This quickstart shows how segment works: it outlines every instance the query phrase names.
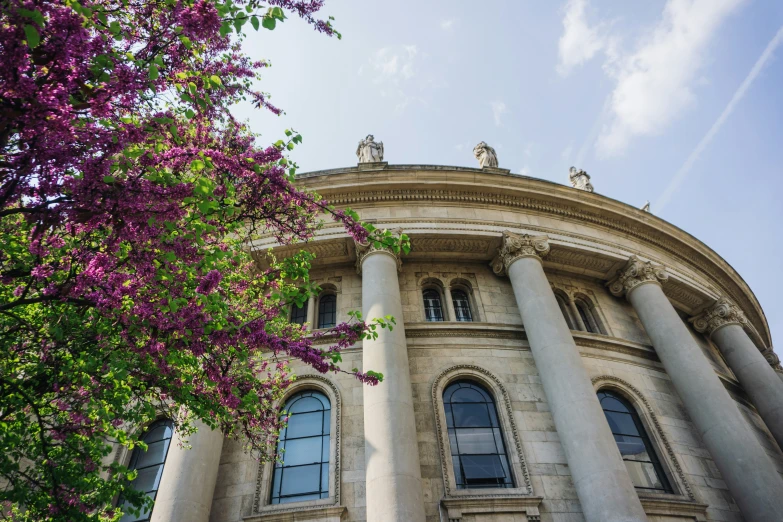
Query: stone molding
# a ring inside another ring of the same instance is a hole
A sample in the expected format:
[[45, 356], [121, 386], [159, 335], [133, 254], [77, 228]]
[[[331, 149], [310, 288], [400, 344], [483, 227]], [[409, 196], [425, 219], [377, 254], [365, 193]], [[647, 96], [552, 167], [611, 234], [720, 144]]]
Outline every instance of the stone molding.
[[[638, 388], [621, 378], [602, 374], [591, 379], [597, 393], [602, 388], [616, 388], [638, 405], [643, 406], [643, 417], [647, 416], [654, 431], [653, 441], [657, 438], [667, 455], [664, 461], [668, 466], [681, 494], [666, 495], [662, 497], [681, 497], [692, 502], [697, 500], [673, 449], [651, 404]], [[662, 495], [655, 495], [655, 497], [661, 497]]]
[[[514, 417], [511, 399], [501, 380], [488, 370], [474, 365], [455, 365], [445, 369], [438, 374], [432, 384], [432, 402], [435, 414], [436, 432], [439, 445], [441, 466], [445, 488], [445, 498], [509, 498], [513, 497], [530, 498], [533, 492], [530, 476], [522, 448], [521, 440]], [[503, 490], [498, 488], [491, 491], [507, 491], [507, 494], [489, 493], [485, 495], [476, 495], [474, 490], [466, 489], [457, 491], [451, 467], [448, 436], [442, 394], [448, 384], [461, 377], [472, 378], [489, 387], [494, 396], [506, 444], [515, 454], [508, 455], [511, 467], [515, 472], [517, 482], [516, 487]], [[502, 397], [502, 411], [499, 405], [498, 394]]]
[[548, 254], [550, 250], [549, 239], [547, 235], [534, 236], [527, 234], [516, 234], [507, 230], [502, 234], [502, 243], [495, 258], [491, 261], [490, 265], [494, 273], [500, 276], [504, 275], [512, 263], [517, 260], [526, 257], [532, 257], [542, 262], [543, 258]]
[[626, 297], [634, 289], [643, 284], [654, 283], [662, 286], [667, 282], [669, 277], [664, 267], [660, 265], [655, 265], [649, 261], [643, 261], [633, 254], [622, 269], [618, 270], [616, 276], [606, 284], [612, 294], [618, 297], [625, 295]]
[[446, 510], [448, 522], [460, 522], [465, 515], [472, 515], [511, 514], [516, 513], [525, 514], [528, 522], [541, 522], [539, 508], [542, 501], [541, 497], [510, 495], [506, 496], [484, 495], [480, 496], [469, 496], [454, 498], [445, 498], [441, 500], [441, 504]]
[[748, 321], [741, 309], [728, 299], [724, 297], [720, 297], [715, 303], [710, 306], [700, 314], [690, 319], [695, 330], [701, 333], [705, 333], [710, 337], [719, 329], [725, 326], [735, 324], [744, 327], [748, 325]]
[[355, 265], [357, 274], [361, 275], [363, 261], [370, 255], [376, 253], [381, 253], [393, 257], [396, 262], [398, 272], [401, 271], [402, 263], [400, 255], [396, 253], [389, 247], [383, 246], [377, 248], [373, 242], [366, 244], [355, 242], [356, 256], [356, 261]]
[[[298, 376], [280, 401], [271, 406], [275, 409], [279, 409], [291, 395], [309, 388], [314, 388], [326, 393], [332, 404], [332, 416], [329, 478], [332, 485], [328, 498], [287, 504], [267, 504], [271, 485], [271, 473], [273, 462], [259, 462], [251, 516], [244, 520], [282, 522], [287, 521], [332, 520], [339, 522], [341, 515], [345, 508], [339, 506], [341, 499], [341, 428], [342, 406], [340, 393], [335, 383], [322, 375], [312, 374]], [[318, 518], [333, 515], [338, 514], [337, 518]]]

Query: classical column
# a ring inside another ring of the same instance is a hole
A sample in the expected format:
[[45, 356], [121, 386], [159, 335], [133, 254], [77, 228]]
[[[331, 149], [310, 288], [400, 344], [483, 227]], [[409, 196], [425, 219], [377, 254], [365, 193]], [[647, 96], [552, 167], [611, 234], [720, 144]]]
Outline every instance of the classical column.
[[453, 300], [450, 289], [447, 285], [444, 289], [445, 308], [447, 312], [447, 316], [443, 319], [446, 321], [457, 321], [456, 312], [453, 304]]
[[312, 332], [313, 330], [317, 329], [315, 304], [316, 300], [315, 296], [310, 296], [307, 304], [306, 321], [307, 329]]
[[511, 282], [529, 343], [554, 421], [559, 438], [565, 452], [571, 475], [587, 522], [623, 522], [647, 520], [643, 509], [621, 456], [580, 355], [544, 272], [541, 258], [549, 252], [548, 237], [521, 235], [504, 232], [502, 245], [491, 266], [497, 275], [507, 273]]
[[765, 357], [758, 349], [743, 328], [748, 322], [743, 312], [733, 303], [724, 297], [720, 299], [692, 320], [695, 329], [708, 335], [715, 342], [742, 386], [750, 397], [757, 410], [781, 448], [783, 448], [783, 383]]
[[367, 522], [423, 522], [425, 518], [410, 373], [398, 278], [399, 258], [387, 249], [377, 249], [370, 245], [357, 245], [357, 268], [362, 276], [362, 313], [366, 320], [391, 315], [397, 323], [392, 330], [381, 329], [376, 340], [363, 340], [363, 371], [372, 370], [383, 374], [384, 380], [376, 386], [364, 386], [364, 416]]
[[668, 278], [664, 268], [641, 260], [633, 256], [609, 284], [610, 291], [617, 296], [625, 295], [636, 311], [657, 353], [730, 491], [746, 520], [757, 522], [779, 522], [783, 513], [783, 481], [736, 405], [684, 323], [665, 295], [661, 286]]
[[200, 421], [195, 421], [198, 431], [190, 436], [188, 441], [191, 449], [180, 448], [181, 439], [175, 430], [167, 455], [150, 522], [208, 522], [218, 471], [224, 436], [219, 430], [212, 430]]

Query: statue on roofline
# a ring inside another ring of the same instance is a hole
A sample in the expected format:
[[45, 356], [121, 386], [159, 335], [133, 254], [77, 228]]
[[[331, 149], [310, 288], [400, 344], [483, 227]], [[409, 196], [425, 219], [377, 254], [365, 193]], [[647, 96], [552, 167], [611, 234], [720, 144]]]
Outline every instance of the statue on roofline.
[[590, 176], [583, 170], [572, 166], [569, 171], [569, 181], [573, 187], [584, 191], [593, 192], [594, 188], [590, 182]]
[[498, 161], [496, 153], [494, 149], [482, 141], [474, 147], [473, 152], [475, 157], [479, 162], [480, 168], [488, 167], [497, 168], [498, 166]]
[[364, 139], [360, 141], [357, 147], [356, 154], [359, 160], [359, 163], [374, 163], [383, 161], [384, 149], [383, 143], [374, 141], [374, 136], [370, 134]]

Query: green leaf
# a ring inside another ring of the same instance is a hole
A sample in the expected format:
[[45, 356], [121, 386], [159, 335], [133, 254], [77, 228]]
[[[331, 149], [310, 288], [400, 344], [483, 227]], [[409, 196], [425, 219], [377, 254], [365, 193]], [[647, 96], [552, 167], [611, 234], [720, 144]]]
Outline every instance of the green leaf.
[[152, 80], [156, 80], [159, 76], [159, 70], [157, 65], [153, 63], [153, 64], [150, 65], [149, 70], [149, 79]]
[[196, 171], [200, 171], [204, 169], [205, 165], [205, 163], [201, 160], [196, 159], [192, 161], [190, 166], [192, 170]]
[[30, 24], [26, 24], [24, 27], [25, 36], [29, 47], [33, 48], [37, 47], [40, 43], [40, 36], [36, 28]]
[[278, 7], [272, 7], [270, 11], [271, 16], [276, 19], [283, 21], [285, 18], [284, 12], [282, 8]]
[[270, 30], [274, 30], [276, 25], [276, 21], [274, 18], [265, 16], [262, 20], [262, 26], [267, 29]]
[[251, 24], [256, 31], [259, 29], [260, 23], [257, 16], [252, 16], [251, 19]]
[[225, 37], [227, 35], [231, 32], [231, 26], [229, 22], [223, 22], [220, 28], [219, 33], [221, 37]]
[[114, 183], [115, 179], [113, 176], [110, 176], [108, 175], [103, 177], [103, 182], [109, 184]]
[[210, 81], [214, 84], [220, 86], [222, 86], [222, 82], [220, 78], [216, 75], [212, 75], [211, 77], [210, 75]]

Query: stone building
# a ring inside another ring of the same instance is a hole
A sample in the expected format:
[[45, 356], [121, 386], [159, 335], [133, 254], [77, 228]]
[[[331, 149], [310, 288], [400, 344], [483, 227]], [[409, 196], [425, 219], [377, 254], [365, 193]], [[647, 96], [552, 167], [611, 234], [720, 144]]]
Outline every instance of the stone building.
[[[348, 375], [315, 375], [303, 365], [282, 406], [294, 413], [286, 431], [284, 465], [259, 464], [236, 443], [205, 429], [192, 438], [189, 452], [171, 445], [162, 472], [152, 519], [202, 522], [365, 521], [491, 522], [724, 521], [783, 521], [783, 382], [763, 311], [747, 284], [728, 263], [697, 239], [653, 214], [586, 190], [516, 175], [496, 167], [473, 168], [376, 163], [299, 175], [303, 187], [316, 190], [338, 206], [349, 206], [380, 228], [401, 229], [411, 237], [411, 252], [401, 256], [352, 242], [338, 224], [327, 224], [308, 248], [318, 254], [311, 275], [323, 291], [291, 317], [315, 330], [348, 319], [348, 310], [362, 310], [365, 317], [396, 316], [397, 327], [343, 353], [344, 365], [383, 372], [381, 385], [367, 388]], [[259, 240], [258, 253], [271, 244]]]

